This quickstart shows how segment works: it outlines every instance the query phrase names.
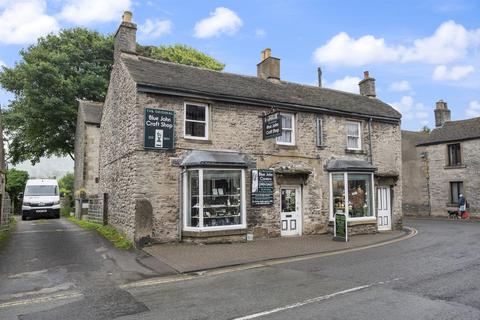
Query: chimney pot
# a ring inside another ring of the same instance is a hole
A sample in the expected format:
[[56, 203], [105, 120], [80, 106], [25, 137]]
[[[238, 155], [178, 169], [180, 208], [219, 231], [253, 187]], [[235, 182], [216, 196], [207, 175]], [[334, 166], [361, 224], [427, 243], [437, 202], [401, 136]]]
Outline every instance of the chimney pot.
[[321, 87], [322, 87], [322, 71], [320, 67], [317, 68], [318, 78], [318, 86]]
[[131, 23], [132, 21], [132, 12], [130, 11], [125, 11], [122, 17], [122, 21], [124, 22], [128, 22]]
[[368, 79], [369, 77], [369, 71], [364, 71], [364, 79]]
[[436, 102], [436, 107], [434, 111], [435, 119], [435, 126], [437, 127], [441, 127], [447, 121], [451, 121], [451, 112], [448, 108], [448, 107], [447, 103], [442, 100], [440, 100]]
[[271, 49], [269, 48], [267, 48], [264, 50], [265, 54], [265, 58], [263, 59], [266, 59], [270, 57], [271, 57]]
[[369, 75], [369, 71], [364, 71], [364, 79], [362, 79], [359, 83], [360, 95], [365, 96], [372, 98], [376, 98], [376, 96], [375, 79], [370, 77]]

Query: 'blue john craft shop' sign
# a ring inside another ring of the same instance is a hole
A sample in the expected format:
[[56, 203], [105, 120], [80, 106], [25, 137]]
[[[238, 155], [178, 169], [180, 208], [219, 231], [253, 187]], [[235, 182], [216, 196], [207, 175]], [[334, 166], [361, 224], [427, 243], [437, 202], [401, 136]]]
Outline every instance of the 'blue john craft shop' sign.
[[174, 112], [169, 110], [145, 108], [144, 127], [144, 148], [149, 149], [174, 149]]

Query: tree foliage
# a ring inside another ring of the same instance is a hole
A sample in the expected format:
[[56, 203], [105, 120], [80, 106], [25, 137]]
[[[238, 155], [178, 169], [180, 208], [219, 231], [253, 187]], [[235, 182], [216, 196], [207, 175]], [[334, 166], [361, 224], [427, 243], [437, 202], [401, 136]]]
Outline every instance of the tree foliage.
[[[0, 86], [16, 95], [4, 115], [6, 134], [10, 142], [8, 160], [14, 164], [28, 160], [35, 164], [42, 157], [70, 155], [73, 159], [75, 129], [77, 110], [77, 99], [100, 101], [104, 100], [108, 86], [110, 73], [113, 62], [113, 37], [82, 28], [62, 30], [59, 34], [40, 38], [36, 44], [20, 51], [21, 61], [11, 68], [3, 67], [0, 71]], [[139, 54], [158, 59], [217, 70], [222, 70], [224, 65], [213, 58], [190, 47], [181, 45], [155, 47], [138, 46]]]
[[71, 205], [73, 205], [74, 193], [74, 175], [72, 172], [68, 172], [70, 173], [67, 173], [61, 178], [58, 180], [60, 190], [64, 195], [64, 196], [68, 198]]
[[163, 45], [158, 47], [150, 46], [143, 46], [137, 45], [137, 52], [141, 55], [170, 62], [206, 68], [208, 69], [220, 71], [224, 69], [225, 65], [221, 63], [212, 57], [201, 52], [189, 46], [177, 44], [176, 45], [168, 46]]
[[426, 125], [422, 127], [422, 132], [426, 133], [430, 133], [431, 131], [431, 129], [427, 126]]
[[50, 35], [40, 38], [36, 44], [20, 51], [22, 59], [12, 68], [3, 67], [0, 77], [0, 83], [5, 89], [14, 93], [15, 97], [5, 115], [5, 126], [10, 143], [9, 150], [10, 162], [15, 163], [28, 160], [35, 164], [42, 157], [55, 155], [59, 156], [72, 155], [74, 147], [74, 138], [77, 108], [76, 99], [83, 99], [101, 101], [105, 98], [113, 57], [113, 42], [112, 37], [107, 37], [95, 32], [80, 28], [75, 28], [61, 31], [58, 35]]
[[20, 208], [19, 204], [20, 202], [18, 198], [19, 194], [24, 191], [26, 183], [29, 177], [28, 171], [17, 170], [13, 168], [7, 170], [6, 175], [6, 182], [5, 189], [9, 194], [14, 203], [14, 208]]

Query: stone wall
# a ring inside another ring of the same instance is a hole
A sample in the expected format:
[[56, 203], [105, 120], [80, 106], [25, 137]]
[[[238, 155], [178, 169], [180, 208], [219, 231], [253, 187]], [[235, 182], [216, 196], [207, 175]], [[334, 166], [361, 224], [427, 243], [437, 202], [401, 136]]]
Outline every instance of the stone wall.
[[480, 139], [461, 142], [461, 153], [463, 165], [456, 167], [447, 167], [448, 160], [447, 143], [427, 146], [430, 183], [430, 194], [432, 209], [432, 215], [439, 216], [447, 216], [447, 210], [456, 209], [456, 205], [451, 204], [450, 187], [450, 182], [462, 181], [464, 188], [464, 194], [467, 200], [470, 204], [470, 212], [477, 217], [480, 213], [480, 197], [477, 196], [480, 194], [480, 159], [478, 155], [480, 154]]
[[75, 138], [74, 155], [75, 159], [74, 166], [74, 191], [78, 190], [79, 188], [83, 187], [84, 171], [85, 144], [84, 137], [85, 139], [85, 131], [86, 129], [85, 120], [82, 112], [77, 112], [77, 121], [76, 125]]
[[143, 128], [142, 116], [136, 104], [136, 83], [130, 78], [120, 59], [116, 60], [112, 69], [111, 78], [103, 111], [100, 133], [100, 147], [99, 162], [100, 180], [99, 193], [108, 193], [108, 222], [122, 231], [129, 240], [134, 240], [135, 212], [135, 200], [138, 190], [137, 185], [139, 181], [136, 176], [139, 159], [136, 153], [143, 152], [143, 143], [138, 144], [136, 138]]
[[85, 148], [83, 170], [83, 186], [87, 191], [88, 194], [98, 194], [98, 183], [97, 179], [99, 178], [99, 151], [100, 133], [100, 129], [97, 125], [87, 124], [85, 126]]
[[416, 145], [428, 134], [421, 132], [402, 131], [402, 161], [403, 211], [405, 215], [425, 216], [430, 214], [430, 210], [428, 190], [428, 159], [425, 147], [416, 147]]

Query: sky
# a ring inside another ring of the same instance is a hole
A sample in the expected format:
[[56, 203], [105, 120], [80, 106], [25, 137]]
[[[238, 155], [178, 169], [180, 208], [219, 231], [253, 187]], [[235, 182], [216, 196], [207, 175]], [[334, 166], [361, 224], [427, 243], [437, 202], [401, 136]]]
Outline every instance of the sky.
[[[324, 87], [358, 93], [358, 83], [367, 69], [376, 80], [377, 97], [402, 112], [402, 129], [419, 130], [425, 125], [434, 128], [433, 109], [437, 100], [445, 100], [452, 111], [452, 121], [480, 116], [480, 4], [479, 0], [353, 1], [279, 1], [204, 1], [198, 0], [166, 1], [98, 0], [0, 0], [0, 63], [10, 68], [20, 59], [18, 51], [36, 42], [38, 37], [66, 28], [82, 26], [107, 34], [115, 32], [125, 9], [133, 11], [133, 20], [138, 26], [137, 41], [143, 45], [187, 44], [214, 57], [227, 65], [224, 71], [256, 76], [256, 65], [260, 60], [260, 50], [271, 48], [273, 56], [281, 59], [281, 80], [317, 85], [317, 67], [322, 67]], [[12, 96], [0, 89], [0, 104], [7, 105]]]

